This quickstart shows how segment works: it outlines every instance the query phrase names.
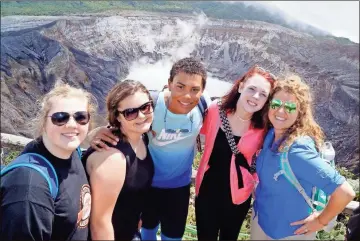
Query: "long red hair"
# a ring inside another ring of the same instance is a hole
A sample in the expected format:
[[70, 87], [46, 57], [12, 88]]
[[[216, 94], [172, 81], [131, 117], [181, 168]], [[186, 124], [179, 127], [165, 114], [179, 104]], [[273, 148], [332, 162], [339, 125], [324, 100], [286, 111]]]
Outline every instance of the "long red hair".
[[[267, 80], [268, 80], [271, 85], [271, 92], [273, 89], [276, 81], [276, 77], [268, 71], [262, 68], [257, 65], [255, 65], [248, 70], [241, 78], [236, 81], [230, 91], [226, 95], [222, 97], [222, 107], [226, 112], [231, 113], [235, 113], [236, 109], [237, 102], [240, 96], [240, 94], [238, 91], [241, 82], [245, 83], [248, 79], [256, 74], [263, 76]], [[261, 129], [266, 127], [268, 120], [266, 117], [265, 113], [267, 113], [267, 108], [269, 108], [269, 98], [264, 105], [262, 109], [254, 113], [251, 119], [251, 122], [254, 128], [258, 128]]]

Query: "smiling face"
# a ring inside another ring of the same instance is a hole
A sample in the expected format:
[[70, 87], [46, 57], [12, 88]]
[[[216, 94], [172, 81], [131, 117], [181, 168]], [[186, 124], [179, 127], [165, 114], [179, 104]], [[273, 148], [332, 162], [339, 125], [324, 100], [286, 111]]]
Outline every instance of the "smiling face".
[[[125, 135], [131, 133], [137, 133], [142, 134], [148, 132], [152, 123], [153, 119], [153, 107], [150, 105], [149, 109], [144, 109], [143, 112], [139, 109], [137, 118], [130, 120], [125, 119], [123, 114], [118, 115], [117, 119], [121, 124], [122, 131]], [[133, 95], [129, 95], [120, 102], [117, 109], [119, 111], [123, 111], [130, 108], [137, 108], [142, 106], [146, 103], [149, 102], [149, 98], [148, 94], [141, 91], [136, 91]]]
[[249, 113], [253, 113], [259, 111], [263, 107], [267, 100], [271, 89], [271, 85], [269, 81], [259, 74], [255, 74], [244, 82], [240, 83], [238, 91], [241, 94], [238, 102], [245, 111]]
[[46, 119], [43, 134], [43, 138], [46, 138], [47, 147], [51, 153], [58, 157], [65, 156], [74, 151], [86, 137], [88, 132], [89, 127], [89, 123], [82, 125], [77, 123], [74, 119], [72, 115], [76, 112], [82, 111], [87, 112], [88, 110], [88, 102], [86, 98], [80, 97], [52, 97], [49, 101], [51, 107], [47, 115], [50, 116], [57, 112], [68, 112], [71, 116], [68, 122], [62, 126], [54, 125], [52, 122], [51, 117], [46, 117]]
[[202, 75], [193, 74], [189, 74], [182, 72], [180, 72], [174, 76], [173, 81], [168, 81], [169, 89], [171, 93], [169, 101], [169, 110], [176, 114], [186, 114], [190, 112], [198, 103], [203, 91]]
[[273, 126], [276, 132], [283, 133], [294, 124], [297, 119], [298, 115], [298, 106], [296, 97], [292, 94], [282, 90], [276, 93], [275, 93], [272, 99], [273, 100], [280, 103], [281, 101], [281, 106], [279, 107], [270, 107], [269, 110], [268, 115], [269, 119]]

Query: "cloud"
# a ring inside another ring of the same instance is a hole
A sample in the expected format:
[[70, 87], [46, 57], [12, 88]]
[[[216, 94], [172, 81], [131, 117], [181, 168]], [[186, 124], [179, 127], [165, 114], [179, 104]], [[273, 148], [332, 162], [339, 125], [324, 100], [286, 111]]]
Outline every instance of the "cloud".
[[275, 6], [294, 18], [318, 28], [322, 29], [336, 36], [348, 38], [353, 41], [359, 43], [359, 1], [333, 1], [335, 2], [327, 1], [316, 1], [312, 2], [308, 1], [271, 1], [273, 2], [266, 2]]

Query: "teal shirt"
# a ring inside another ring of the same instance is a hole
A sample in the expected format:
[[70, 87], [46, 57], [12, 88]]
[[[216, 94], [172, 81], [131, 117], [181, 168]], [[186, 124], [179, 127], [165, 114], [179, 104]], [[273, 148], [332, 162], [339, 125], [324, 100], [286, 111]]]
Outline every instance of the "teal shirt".
[[[149, 150], [154, 162], [155, 171], [152, 185], [153, 187], [168, 188], [175, 188], [187, 185], [191, 182], [192, 165], [196, 149], [196, 138], [199, 133], [203, 123], [203, 121], [201, 112], [197, 106], [192, 109], [188, 114], [175, 114], [168, 110], [164, 101], [164, 92], [160, 92], [159, 95], [154, 112], [154, 118], [152, 128], [155, 132], [157, 136], [153, 136], [151, 132], [148, 133], [149, 139]], [[166, 133], [164, 129], [186, 129], [190, 131], [187, 133]], [[205, 99], [209, 107], [211, 100], [210, 98], [205, 92], [204, 95]]]

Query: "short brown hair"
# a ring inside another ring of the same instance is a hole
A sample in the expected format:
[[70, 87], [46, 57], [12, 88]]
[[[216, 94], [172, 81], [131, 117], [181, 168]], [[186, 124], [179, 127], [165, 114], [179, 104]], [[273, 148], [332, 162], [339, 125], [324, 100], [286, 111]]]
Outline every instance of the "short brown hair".
[[181, 72], [191, 75], [200, 75], [202, 78], [202, 86], [204, 90], [206, 85], [207, 74], [204, 66], [200, 61], [195, 59], [196, 58], [189, 57], [181, 59], [174, 63], [171, 69], [170, 74], [169, 81], [172, 82], [175, 76]]
[[119, 114], [118, 107], [120, 102], [129, 96], [134, 94], [139, 91], [147, 94], [151, 101], [151, 97], [149, 92], [143, 84], [138, 81], [127, 79], [118, 83], [111, 89], [106, 98], [107, 114], [107, 119], [110, 126], [118, 128], [119, 130], [117, 134], [121, 140], [125, 138], [124, 133], [121, 133], [120, 128], [121, 124], [117, 118]]

